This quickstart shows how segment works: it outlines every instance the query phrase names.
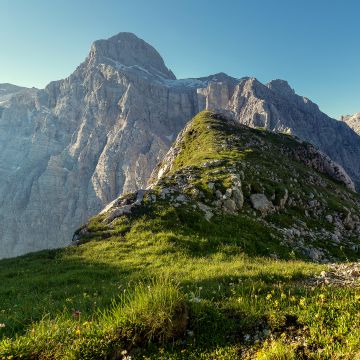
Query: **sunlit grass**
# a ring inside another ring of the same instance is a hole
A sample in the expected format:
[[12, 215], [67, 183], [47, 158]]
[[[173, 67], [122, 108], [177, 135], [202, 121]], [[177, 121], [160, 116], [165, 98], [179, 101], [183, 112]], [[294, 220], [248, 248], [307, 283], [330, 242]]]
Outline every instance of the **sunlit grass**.
[[[268, 227], [256, 217], [247, 202], [239, 215], [215, 214], [209, 223], [203, 213], [190, 205], [174, 206], [159, 198], [156, 204], [148, 204], [135, 216], [118, 218], [110, 225], [103, 222], [105, 216], [98, 216], [91, 219], [82, 245], [59, 250], [44, 251], [0, 262], [0, 359], [20, 358], [27, 359], [99, 359], [104, 358], [143, 359], [355, 359], [360, 356], [360, 299], [359, 288], [321, 286], [315, 287], [308, 280], [324, 270], [327, 266], [309, 262], [300, 254], [282, 242], [277, 229]], [[176, 162], [173, 173], [186, 166], [198, 166], [199, 176], [194, 181], [207, 197], [207, 181], [215, 179], [219, 188], [228, 186], [229, 174], [223, 171], [224, 164], [219, 165], [220, 172], [212, 174], [213, 169], [201, 167], [204, 161], [222, 159], [227, 166], [237, 159], [253, 160], [267, 169], [264, 174], [256, 174], [252, 166], [246, 167], [248, 184], [243, 182], [244, 196], [250, 191], [264, 191], [279, 197], [283, 196], [285, 185], [269, 181], [267, 171], [282, 171], [286, 182], [294, 168], [288, 168], [272, 153], [259, 157], [258, 149], [242, 149], [220, 148], [215, 140], [222, 136], [211, 131], [207, 125], [214, 123], [217, 131], [221, 131], [221, 119], [208, 118], [209, 113], [203, 113], [197, 120], [193, 136]], [[306, 221], [310, 228], [316, 225], [313, 219], [305, 218], [303, 210], [295, 207], [265, 218], [280, 227], [289, 227], [297, 220]], [[332, 193], [334, 184], [324, 178], [328, 187], [320, 190], [331, 208], [341, 209], [347, 201]], [[291, 138], [250, 130], [257, 136], [269, 136], [272, 142], [297, 146]], [[302, 165], [292, 163], [304, 181], [308, 170]], [[298, 182], [292, 191], [314, 191]], [[341, 250], [332, 248], [333, 254]], [[170, 176], [167, 182], [175, 181]]]

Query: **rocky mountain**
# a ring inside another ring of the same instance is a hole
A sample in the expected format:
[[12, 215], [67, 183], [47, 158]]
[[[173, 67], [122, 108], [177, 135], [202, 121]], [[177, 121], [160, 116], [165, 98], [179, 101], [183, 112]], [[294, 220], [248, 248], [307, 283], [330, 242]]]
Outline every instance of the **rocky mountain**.
[[[353, 183], [339, 166], [308, 143], [286, 135], [249, 128], [226, 116], [208, 111], [199, 114], [185, 127], [163, 160], [153, 172], [148, 189], [120, 196], [76, 232], [73, 240], [78, 244], [91, 240], [121, 237], [133, 227], [146, 226], [146, 221], [165, 221], [169, 212], [180, 222], [168, 223], [166, 230], [177, 234], [196, 219], [196, 232], [206, 237], [206, 225], [220, 228], [224, 239], [242, 239], [243, 243], [238, 245], [245, 252], [253, 250], [257, 254], [266, 254], [276, 258], [286, 256], [293, 252], [298, 256], [320, 262], [336, 261], [345, 257], [357, 259], [360, 242], [360, 196], [353, 191]], [[246, 227], [259, 236], [254, 243], [247, 243]], [[163, 228], [159, 226], [152, 236]], [[259, 228], [267, 229], [264, 234]]]
[[131, 33], [121, 33], [109, 39], [94, 42], [87, 58], [68, 78], [50, 83], [46, 88], [29, 93], [17, 92], [1, 103], [0, 126], [0, 199], [0, 257], [8, 257], [39, 249], [58, 247], [69, 243], [74, 229], [124, 191], [130, 191], [144, 186], [154, 167], [165, 154], [178, 133], [189, 119], [206, 105], [211, 106], [212, 101], [219, 102], [217, 97], [197, 93], [197, 88], [216, 87], [219, 92], [223, 86], [231, 92], [236, 80], [223, 74], [216, 75], [201, 79], [176, 80], [172, 72], [166, 68], [162, 59], [155, 49]]
[[341, 121], [343, 121], [351, 128], [357, 133], [360, 135], [360, 112], [353, 115], [347, 115], [341, 116]]
[[16, 87], [2, 86], [7, 94], [0, 98], [0, 257], [9, 257], [40, 249], [63, 246], [69, 243], [74, 230], [120, 194], [145, 187], [153, 168], [165, 155], [174, 140], [190, 118], [203, 109], [229, 111], [241, 123], [255, 127], [261, 126], [273, 131], [289, 132], [314, 144], [343, 167], [358, 186], [360, 175], [360, 137], [346, 125], [328, 117], [307, 99], [296, 95], [286, 82], [276, 80], [265, 86], [253, 78], [236, 79], [221, 73], [202, 78], [177, 80], [154, 48], [131, 33], [121, 33], [109, 39], [94, 42], [86, 59], [67, 79], [52, 82], [42, 90], [33, 89], [17, 91]]

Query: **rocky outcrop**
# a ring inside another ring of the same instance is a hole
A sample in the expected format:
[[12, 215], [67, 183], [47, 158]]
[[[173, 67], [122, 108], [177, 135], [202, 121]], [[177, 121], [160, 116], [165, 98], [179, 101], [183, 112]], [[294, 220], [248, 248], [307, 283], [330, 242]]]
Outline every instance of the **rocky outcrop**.
[[360, 135], [360, 112], [353, 115], [349, 115], [341, 116], [341, 121], [345, 122], [349, 127], [353, 129], [356, 133]]
[[355, 184], [346, 172], [342, 167], [312, 145], [307, 143], [303, 148], [299, 148], [290, 150], [294, 157], [308, 166], [342, 183], [349, 189], [355, 191]]
[[263, 213], [266, 213], [272, 210], [273, 208], [273, 204], [267, 198], [265, 194], [259, 193], [261, 194], [256, 193], [250, 195], [250, 201], [252, 205], [252, 207], [256, 210], [258, 210]]

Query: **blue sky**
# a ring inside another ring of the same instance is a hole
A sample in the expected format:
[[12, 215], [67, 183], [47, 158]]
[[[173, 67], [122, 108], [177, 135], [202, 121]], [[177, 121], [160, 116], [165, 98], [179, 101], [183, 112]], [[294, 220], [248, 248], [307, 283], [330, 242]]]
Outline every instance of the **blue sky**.
[[121, 31], [133, 32], [151, 44], [160, 52], [168, 66], [178, 78], [202, 76], [222, 71], [236, 77], [254, 76], [264, 83], [275, 78], [285, 78], [297, 92], [315, 101], [323, 111], [334, 117], [347, 113], [360, 112], [360, 28], [359, 24], [360, 2], [355, 0], [221, 0], [66, 0], [0, 0], [0, 82], [7, 82], [27, 86], [44, 87], [49, 81], [67, 77], [86, 56], [93, 40], [107, 38]]

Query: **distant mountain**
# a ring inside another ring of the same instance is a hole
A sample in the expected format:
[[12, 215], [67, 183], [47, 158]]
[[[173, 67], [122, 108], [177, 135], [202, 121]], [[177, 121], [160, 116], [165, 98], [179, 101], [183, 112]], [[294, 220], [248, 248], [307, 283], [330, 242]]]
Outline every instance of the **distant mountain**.
[[346, 125], [328, 117], [307, 99], [297, 96], [285, 82], [276, 80], [266, 86], [251, 78], [236, 79], [221, 73], [202, 78], [177, 80], [154, 48], [131, 33], [121, 33], [106, 40], [94, 41], [88, 56], [67, 79], [52, 82], [42, 90], [32, 89], [9, 93], [0, 103], [0, 257], [9, 257], [31, 251], [68, 245], [74, 230], [120, 194], [145, 187], [153, 168], [165, 155], [174, 140], [190, 118], [203, 109], [231, 111], [239, 122], [254, 127], [261, 126], [270, 130], [289, 132], [314, 144], [344, 168], [356, 184], [360, 185], [360, 137]]
[[236, 118], [243, 124], [254, 127], [263, 127], [268, 130], [289, 133], [309, 142], [315, 145], [335, 161], [341, 164], [356, 184], [357, 188], [360, 188], [360, 136], [343, 123], [331, 118], [319, 110], [318, 106], [305, 97], [298, 96], [285, 80], [275, 80], [266, 85], [262, 84], [253, 77], [240, 82], [236, 88], [234, 94], [229, 103], [229, 108], [236, 114]]
[[341, 120], [343, 121], [357, 133], [360, 135], [360, 112], [353, 115], [347, 115], [341, 116]]
[[6, 83], [1, 84], [0, 82], [0, 99], [2, 99], [7, 96], [11, 95], [28, 90], [30, 90], [29, 88], [17, 86], [12, 84]]

